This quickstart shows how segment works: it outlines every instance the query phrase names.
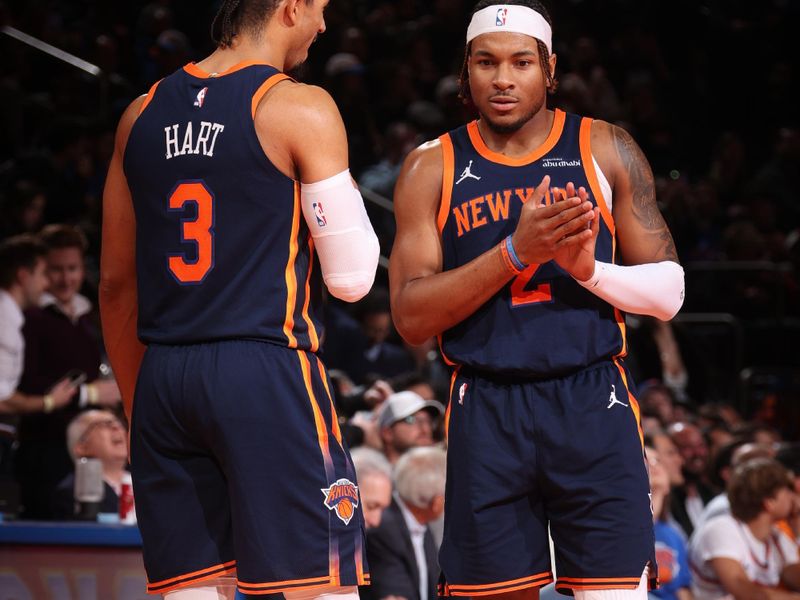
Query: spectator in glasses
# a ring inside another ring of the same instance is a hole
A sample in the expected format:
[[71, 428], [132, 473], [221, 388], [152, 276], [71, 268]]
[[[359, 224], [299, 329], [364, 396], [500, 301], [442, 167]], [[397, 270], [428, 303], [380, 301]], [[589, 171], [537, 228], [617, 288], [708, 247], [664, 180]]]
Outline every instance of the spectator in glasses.
[[384, 447], [384, 452], [390, 463], [394, 464], [404, 452], [414, 447], [429, 446], [434, 443], [433, 432], [438, 420], [443, 415], [443, 407], [439, 402], [431, 400], [426, 401], [417, 393], [410, 391], [404, 391], [392, 395], [387, 398], [378, 418], [380, 432]]

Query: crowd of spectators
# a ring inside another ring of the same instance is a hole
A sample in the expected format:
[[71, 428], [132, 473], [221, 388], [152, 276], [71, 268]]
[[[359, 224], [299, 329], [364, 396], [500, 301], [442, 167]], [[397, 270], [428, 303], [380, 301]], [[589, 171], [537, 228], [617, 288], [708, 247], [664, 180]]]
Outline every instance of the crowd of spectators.
[[[615, 123], [631, 132], [653, 165], [660, 204], [687, 272], [686, 313], [723, 313], [722, 321], [665, 323], [643, 318], [629, 318], [630, 366], [640, 383], [643, 429], [650, 448], [651, 472], [662, 578], [681, 600], [692, 586], [686, 541], [701, 532], [710, 508], [720, 517], [731, 514], [725, 490], [738, 467], [754, 460], [778, 460], [798, 475], [797, 448], [786, 443], [800, 438], [800, 355], [790, 347], [800, 328], [800, 198], [793, 182], [800, 170], [800, 135], [794, 103], [799, 91], [792, 30], [800, 9], [792, 2], [654, 2], [574, 0], [547, 4], [553, 18], [559, 89], [550, 104]], [[96, 65], [100, 74], [89, 74], [5, 35], [0, 42], [8, 66], [0, 77], [0, 240], [32, 233], [33, 262], [3, 279], [4, 290], [15, 284], [18, 311], [0, 291], [5, 316], [24, 310], [24, 360], [14, 390], [18, 404], [0, 428], [0, 473], [21, 485], [20, 515], [32, 518], [56, 518], [68, 514], [71, 461], [93, 443], [110, 457], [106, 485], [118, 489], [119, 393], [105, 362], [96, 307], [102, 190], [117, 120], [128, 103], [162, 77], [213, 50], [207, 27], [218, 7], [212, 0], [136, 0], [115, 4], [53, 0], [10, 4], [0, 0], [0, 21]], [[439, 538], [444, 475], [440, 454], [449, 375], [433, 339], [417, 347], [403, 343], [392, 326], [385, 272], [379, 270], [376, 287], [352, 308], [330, 299], [325, 307], [324, 359], [331, 369], [343, 431], [356, 452], [366, 518], [374, 548], [391, 547], [398, 528], [410, 535], [413, 564], [426, 565]], [[475, 116], [457, 96], [470, 3], [453, 0], [332, 0], [326, 12], [327, 30], [312, 47], [309, 61], [294, 74], [299, 80], [324, 86], [336, 99], [348, 132], [351, 170], [361, 185], [390, 201], [403, 159], [412, 148]], [[388, 550], [370, 556], [378, 597], [431, 598], [435, 565], [400, 575]], [[394, 235], [394, 219], [387, 209], [367, 203], [385, 255], [389, 255]], [[768, 369], [763, 387], [737, 385], [740, 367]], [[64, 377], [75, 368], [88, 380], [68, 394]], [[2, 320], [0, 337], [18, 345], [11, 320]], [[770, 499], [777, 487], [760, 490]]]

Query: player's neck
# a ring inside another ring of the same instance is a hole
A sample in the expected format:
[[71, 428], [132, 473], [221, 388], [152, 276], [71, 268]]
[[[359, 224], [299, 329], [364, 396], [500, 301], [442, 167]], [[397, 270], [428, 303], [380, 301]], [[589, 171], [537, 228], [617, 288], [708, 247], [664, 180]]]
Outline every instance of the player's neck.
[[197, 63], [198, 67], [209, 73], [222, 73], [242, 63], [254, 63], [267, 64], [283, 70], [287, 52], [275, 44], [258, 44], [247, 38], [235, 40], [231, 47], [217, 48], [213, 53], [203, 60]]
[[763, 512], [754, 519], [746, 523], [746, 525], [754, 537], [758, 540], [764, 542], [769, 538], [773, 522], [772, 518], [767, 512]]
[[544, 107], [518, 130], [510, 133], [502, 133], [494, 131], [483, 118], [478, 121], [478, 127], [481, 137], [488, 148], [495, 152], [511, 157], [525, 156], [541, 145], [548, 138], [554, 122], [555, 112]]

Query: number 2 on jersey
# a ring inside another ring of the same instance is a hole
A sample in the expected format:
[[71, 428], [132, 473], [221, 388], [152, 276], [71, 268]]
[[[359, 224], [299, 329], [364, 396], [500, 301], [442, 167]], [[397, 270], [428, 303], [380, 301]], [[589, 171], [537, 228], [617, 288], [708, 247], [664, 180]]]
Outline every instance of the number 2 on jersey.
[[194, 203], [196, 207], [196, 217], [192, 219], [184, 219], [181, 223], [181, 242], [194, 242], [196, 246], [196, 258], [188, 261], [186, 254], [174, 255], [168, 257], [168, 267], [173, 276], [182, 284], [194, 284], [202, 282], [214, 265], [214, 241], [212, 228], [214, 223], [214, 196], [202, 181], [191, 181], [178, 184], [168, 199], [168, 208], [169, 212], [186, 211], [186, 203]]
[[512, 307], [516, 307], [544, 302], [552, 302], [551, 283], [541, 283], [529, 290], [525, 289], [535, 276], [540, 267], [540, 264], [531, 264], [516, 277], [511, 286], [511, 299]]

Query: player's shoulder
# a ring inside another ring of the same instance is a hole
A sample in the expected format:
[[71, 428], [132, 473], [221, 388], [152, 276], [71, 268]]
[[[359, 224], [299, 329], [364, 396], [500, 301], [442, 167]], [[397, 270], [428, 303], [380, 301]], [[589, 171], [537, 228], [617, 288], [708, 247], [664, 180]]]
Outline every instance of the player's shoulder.
[[275, 84], [270, 93], [262, 102], [270, 107], [270, 111], [279, 110], [283, 118], [296, 119], [301, 119], [305, 126], [308, 124], [323, 123], [327, 121], [341, 119], [338, 108], [330, 93], [318, 86], [301, 83], [290, 79], [286, 79]]
[[592, 123], [590, 144], [593, 156], [603, 171], [610, 178], [612, 186], [620, 169], [624, 169], [624, 160], [635, 153], [638, 147], [630, 134], [622, 127], [596, 118]]
[[118, 124], [115, 140], [115, 148], [121, 152], [125, 149], [133, 125], [152, 97], [153, 92], [157, 84], [155, 84], [147, 94], [143, 94], [133, 100], [127, 107], [123, 113]]
[[395, 206], [402, 211], [407, 207], [417, 216], [430, 211], [434, 211], [439, 201], [442, 189], [444, 162], [441, 143], [439, 139], [426, 142], [411, 151], [405, 160], [398, 180], [394, 196]]
[[441, 177], [444, 161], [441, 139], [435, 139], [424, 143], [412, 150], [405, 159], [403, 167], [403, 172], [413, 172], [415, 178], [420, 176], [424, 177], [435, 176]]

